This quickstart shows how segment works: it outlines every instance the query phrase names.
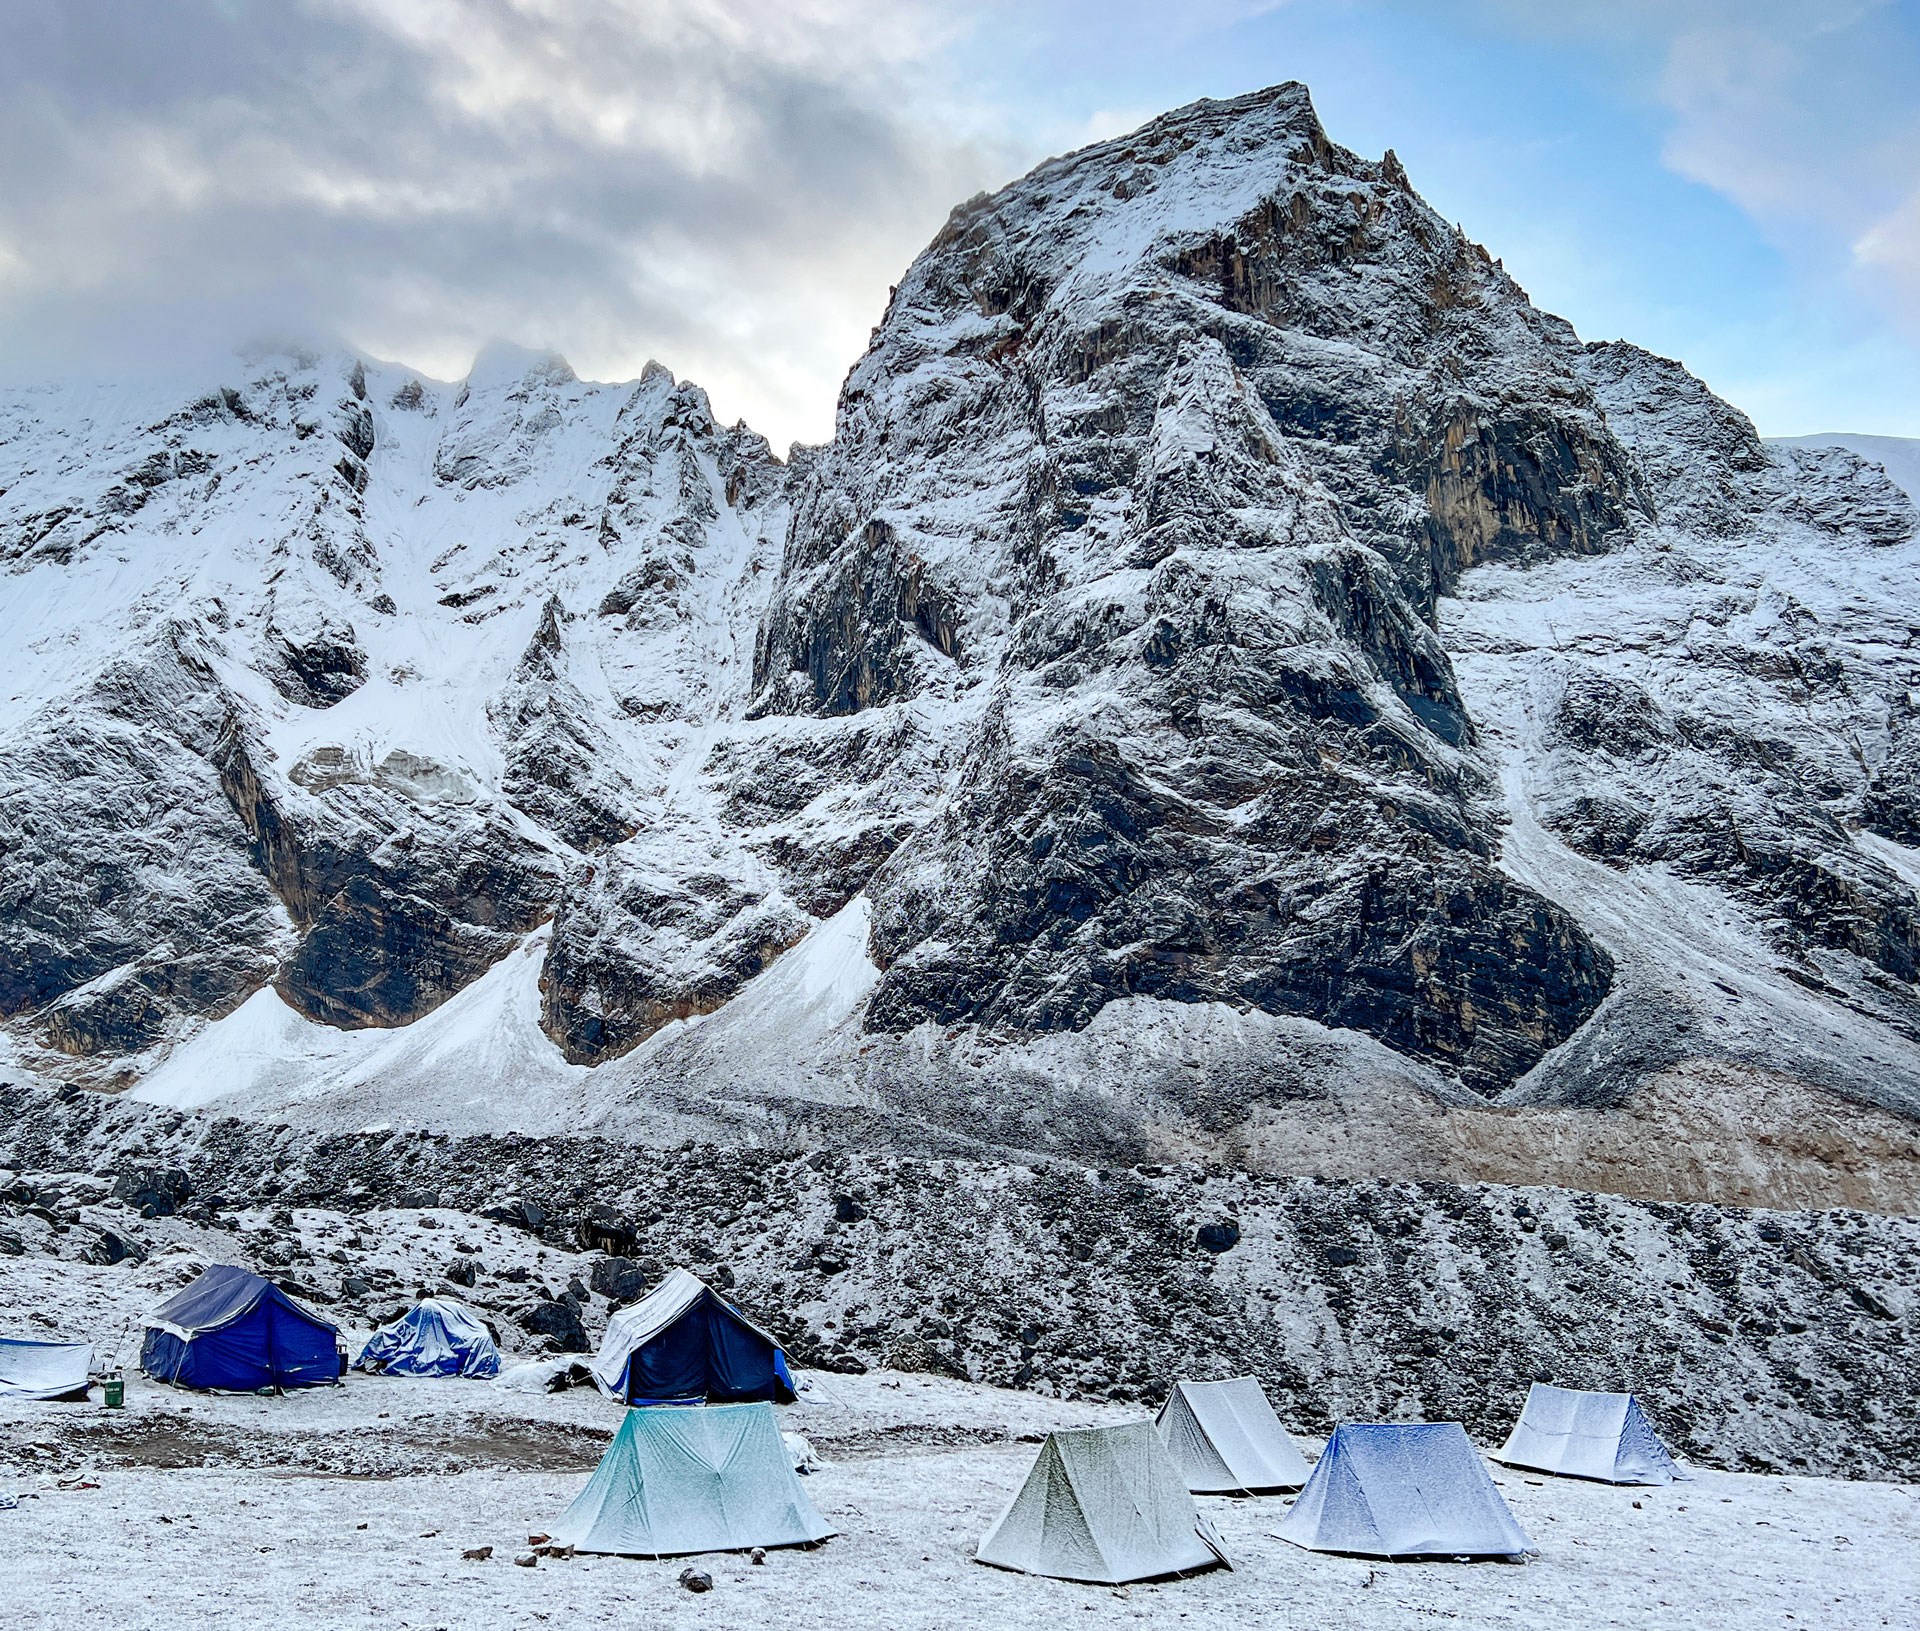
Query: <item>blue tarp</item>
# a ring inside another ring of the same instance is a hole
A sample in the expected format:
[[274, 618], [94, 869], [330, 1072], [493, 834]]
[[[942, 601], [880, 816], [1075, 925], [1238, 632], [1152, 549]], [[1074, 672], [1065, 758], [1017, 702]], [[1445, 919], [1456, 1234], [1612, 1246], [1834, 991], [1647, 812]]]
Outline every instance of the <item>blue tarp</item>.
[[793, 1401], [797, 1394], [779, 1346], [690, 1272], [677, 1268], [643, 1300], [613, 1315], [591, 1370], [603, 1392], [626, 1403]]
[[482, 1319], [471, 1309], [452, 1299], [429, 1298], [395, 1321], [377, 1330], [363, 1347], [356, 1367], [396, 1376], [491, 1378], [500, 1372], [500, 1359], [496, 1345]]
[[1309, 1549], [1389, 1558], [1442, 1555], [1518, 1555], [1532, 1548], [1459, 1423], [1341, 1425], [1330, 1439], [1296, 1503], [1276, 1531], [1277, 1537]]
[[87, 1342], [50, 1342], [0, 1337], [0, 1395], [44, 1400], [84, 1398], [87, 1394], [93, 1347]]
[[142, 1348], [141, 1369], [157, 1380], [197, 1388], [242, 1391], [322, 1385], [337, 1381], [344, 1367], [337, 1329], [262, 1277], [231, 1265], [213, 1265], [149, 1317]]

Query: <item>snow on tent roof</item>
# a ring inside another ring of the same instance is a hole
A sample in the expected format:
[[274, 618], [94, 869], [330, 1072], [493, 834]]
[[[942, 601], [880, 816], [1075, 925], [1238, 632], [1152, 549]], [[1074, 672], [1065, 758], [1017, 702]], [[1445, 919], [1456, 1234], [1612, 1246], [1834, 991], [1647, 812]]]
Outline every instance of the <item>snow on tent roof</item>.
[[975, 1557], [982, 1563], [1033, 1574], [1112, 1585], [1231, 1565], [1216, 1533], [1200, 1514], [1151, 1422], [1141, 1421], [1113, 1426], [1053, 1431], [1045, 1441], [1023, 1486], [980, 1543]]
[[262, 1277], [233, 1265], [212, 1265], [147, 1318], [141, 1357], [141, 1368], [158, 1380], [193, 1387], [240, 1391], [320, 1385], [337, 1381], [342, 1369], [336, 1328]]
[[84, 1396], [87, 1390], [93, 1349], [87, 1342], [47, 1342], [22, 1339], [0, 1338], [0, 1396], [44, 1400]]
[[787, 1404], [797, 1397], [779, 1344], [690, 1272], [675, 1268], [648, 1296], [611, 1317], [591, 1370], [603, 1393], [628, 1403], [770, 1400]]
[[1587, 1392], [1534, 1383], [1510, 1437], [1494, 1458], [1509, 1464], [1547, 1472], [1625, 1484], [1669, 1484], [1677, 1476], [1673, 1460], [1630, 1393]]
[[1156, 1417], [1156, 1428], [1192, 1493], [1214, 1493], [1296, 1488], [1307, 1482], [1309, 1464], [1283, 1428], [1255, 1377], [1245, 1376], [1219, 1382], [1178, 1381]]
[[585, 1488], [551, 1530], [554, 1540], [582, 1551], [654, 1557], [711, 1551], [807, 1544], [834, 1534], [801, 1487], [769, 1403], [630, 1410]]
[[1510, 1511], [1460, 1423], [1343, 1425], [1335, 1430], [1296, 1503], [1276, 1531], [1278, 1537], [1308, 1549], [1388, 1558], [1439, 1555], [1514, 1555], [1532, 1550], [1531, 1542]]
[[427, 1298], [396, 1320], [376, 1330], [364, 1346], [355, 1365], [403, 1377], [494, 1377], [500, 1373], [500, 1359], [496, 1344], [481, 1317], [467, 1306], [451, 1298]]

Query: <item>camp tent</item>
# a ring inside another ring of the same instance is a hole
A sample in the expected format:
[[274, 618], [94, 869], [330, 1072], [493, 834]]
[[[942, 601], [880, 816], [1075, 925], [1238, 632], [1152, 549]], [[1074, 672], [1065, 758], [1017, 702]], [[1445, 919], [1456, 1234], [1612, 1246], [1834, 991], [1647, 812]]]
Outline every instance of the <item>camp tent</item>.
[[1521, 1415], [1504, 1447], [1494, 1457], [1502, 1462], [1531, 1469], [1622, 1484], [1669, 1484], [1676, 1475], [1675, 1464], [1630, 1393], [1611, 1394], [1565, 1389], [1537, 1383], [1531, 1387]]
[[792, 1402], [797, 1396], [782, 1351], [774, 1341], [690, 1272], [677, 1268], [642, 1300], [612, 1316], [591, 1370], [599, 1387], [607, 1395], [629, 1404], [700, 1401], [721, 1402], [755, 1401]]
[[1178, 1381], [1157, 1415], [1156, 1427], [1191, 1493], [1249, 1492], [1300, 1487], [1309, 1477], [1309, 1466], [1278, 1420], [1256, 1378], [1245, 1376], [1220, 1382]]
[[92, 1361], [92, 1346], [84, 1342], [47, 1342], [22, 1339], [0, 1338], [0, 1397], [46, 1400], [85, 1398], [87, 1392]]
[[156, 1380], [197, 1388], [242, 1391], [322, 1385], [339, 1380], [345, 1365], [336, 1328], [260, 1276], [231, 1265], [213, 1265], [148, 1317], [141, 1353], [141, 1368]]
[[630, 1411], [582, 1493], [550, 1531], [554, 1542], [590, 1552], [650, 1556], [806, 1544], [833, 1534], [798, 1482], [770, 1405], [763, 1402], [702, 1407], [693, 1405]]
[[982, 1540], [975, 1555], [980, 1562], [1017, 1571], [1065, 1579], [1115, 1585], [1228, 1565], [1227, 1555], [1211, 1525], [1201, 1518], [1179, 1472], [1150, 1421], [1059, 1431], [1049, 1435], [1020, 1491]]
[[395, 1376], [492, 1378], [500, 1373], [500, 1358], [494, 1339], [478, 1314], [462, 1303], [450, 1298], [427, 1298], [398, 1319], [376, 1330], [362, 1349], [355, 1367]]
[[1459, 1423], [1342, 1425], [1335, 1430], [1296, 1503], [1276, 1531], [1278, 1537], [1309, 1549], [1390, 1558], [1441, 1555], [1513, 1555], [1532, 1550], [1530, 1541], [1515, 1519]]

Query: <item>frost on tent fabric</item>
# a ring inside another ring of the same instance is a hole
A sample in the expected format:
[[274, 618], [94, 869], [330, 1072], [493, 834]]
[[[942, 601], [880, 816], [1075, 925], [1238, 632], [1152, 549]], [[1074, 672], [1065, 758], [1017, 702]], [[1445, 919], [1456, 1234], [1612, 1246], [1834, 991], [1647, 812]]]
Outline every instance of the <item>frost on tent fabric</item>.
[[427, 1298], [400, 1318], [378, 1329], [363, 1347], [355, 1368], [401, 1377], [496, 1377], [502, 1368], [496, 1343], [478, 1313], [451, 1298]]
[[237, 1391], [315, 1386], [337, 1382], [346, 1367], [338, 1330], [259, 1275], [230, 1265], [212, 1265], [147, 1318], [140, 1367], [155, 1380], [195, 1388]]
[[1532, 1550], [1532, 1543], [1511, 1512], [1460, 1423], [1343, 1425], [1335, 1430], [1292, 1510], [1277, 1528], [1278, 1537], [1308, 1549], [1387, 1558], [1431, 1556], [1512, 1556]]
[[791, 1403], [798, 1397], [780, 1345], [690, 1272], [676, 1268], [646, 1298], [612, 1316], [590, 1371], [604, 1394], [631, 1405], [690, 1401]]
[[1309, 1478], [1309, 1464], [1283, 1428], [1255, 1377], [1247, 1376], [1222, 1381], [1177, 1383], [1158, 1413], [1155, 1426], [1192, 1493], [1248, 1493], [1300, 1487]]
[[1534, 1383], [1508, 1441], [1493, 1459], [1518, 1467], [1621, 1484], [1669, 1484], [1679, 1475], [1674, 1463], [1632, 1394], [1587, 1392]]
[[630, 1410], [586, 1487], [552, 1529], [552, 1539], [580, 1551], [649, 1557], [810, 1544], [835, 1533], [802, 1490], [770, 1405], [763, 1402], [703, 1407], [695, 1405]]
[[1114, 1426], [1054, 1431], [1049, 1435], [1020, 1491], [981, 1541], [975, 1557], [979, 1562], [1021, 1572], [1112, 1586], [1232, 1565], [1216, 1532], [1198, 1512], [1179, 1472], [1149, 1421]]
[[87, 1395], [93, 1350], [87, 1342], [48, 1342], [0, 1337], [0, 1397], [48, 1401], [82, 1399]]

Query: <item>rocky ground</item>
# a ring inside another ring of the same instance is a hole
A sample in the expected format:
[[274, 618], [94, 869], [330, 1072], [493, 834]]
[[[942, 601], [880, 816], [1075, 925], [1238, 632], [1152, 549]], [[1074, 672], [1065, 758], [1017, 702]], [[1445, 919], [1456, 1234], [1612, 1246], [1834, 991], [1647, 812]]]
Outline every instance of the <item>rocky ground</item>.
[[[1699, 1628], [1734, 1623], [1846, 1628], [1902, 1625], [1919, 1581], [1920, 1499], [1909, 1485], [1711, 1472], [1664, 1489], [1632, 1490], [1492, 1469], [1538, 1553], [1521, 1564], [1381, 1563], [1303, 1552], [1272, 1536], [1286, 1498], [1198, 1500], [1227, 1543], [1236, 1570], [1117, 1590], [1012, 1575], [971, 1562], [979, 1537], [1019, 1484], [1046, 1429], [1131, 1416], [1132, 1407], [1067, 1402], [908, 1373], [804, 1374], [802, 1402], [782, 1412], [782, 1427], [806, 1433], [823, 1460], [805, 1487], [838, 1532], [819, 1549], [656, 1561], [586, 1557], [513, 1566], [579, 1490], [619, 1414], [595, 1393], [523, 1394], [484, 1383], [352, 1378], [346, 1387], [275, 1399], [187, 1397], [134, 1380], [124, 1416], [93, 1403], [0, 1409], [0, 1490], [20, 1503], [0, 1514], [0, 1626], [42, 1626], [64, 1618], [114, 1631], [190, 1616], [209, 1627], [534, 1628], [553, 1624], [914, 1628], [1081, 1626], [1400, 1627], [1436, 1620], [1472, 1626]], [[710, 1574], [714, 1589], [695, 1597], [676, 1583], [689, 1564]]]
[[1504, 1432], [1532, 1380], [1637, 1391], [1675, 1449], [1722, 1468], [1911, 1478], [1920, 1462], [1920, 1380], [1911, 1359], [1920, 1300], [1920, 1223], [1854, 1211], [1784, 1213], [1643, 1201], [1548, 1188], [1271, 1178], [1196, 1164], [1115, 1169], [692, 1147], [646, 1154], [596, 1139], [437, 1138], [388, 1133], [338, 1136], [153, 1110], [75, 1092], [66, 1102], [9, 1095], [0, 1159], [12, 1168], [0, 1238], [15, 1324], [125, 1351], [137, 1317], [206, 1259], [257, 1265], [360, 1333], [425, 1289], [464, 1296], [495, 1321], [510, 1352], [550, 1355], [591, 1345], [610, 1307], [682, 1264], [724, 1287], [780, 1336], [798, 1363], [852, 1375], [876, 1366], [1008, 1386], [1063, 1399], [1153, 1402], [1178, 1375], [1259, 1374], [1290, 1427], [1312, 1433], [1350, 1419], [1459, 1419], [1483, 1439]]

